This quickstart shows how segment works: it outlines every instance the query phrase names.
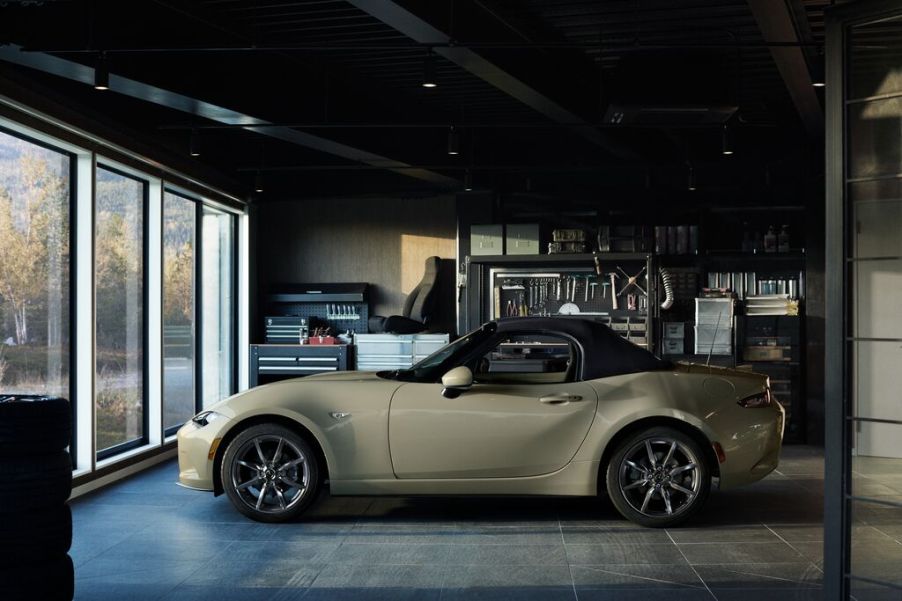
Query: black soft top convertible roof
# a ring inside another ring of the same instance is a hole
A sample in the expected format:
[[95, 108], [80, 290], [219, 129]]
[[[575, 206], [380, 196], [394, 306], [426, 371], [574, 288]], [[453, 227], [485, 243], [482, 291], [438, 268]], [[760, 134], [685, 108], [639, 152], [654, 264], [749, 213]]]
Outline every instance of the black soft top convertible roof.
[[578, 318], [550, 317], [518, 317], [497, 320], [497, 333], [508, 333], [512, 334], [523, 331], [552, 334], [557, 333], [568, 335], [576, 340], [582, 346], [582, 380], [588, 380], [632, 373], [670, 369], [672, 364], [656, 357], [651, 353], [626, 340], [607, 326], [601, 323]]

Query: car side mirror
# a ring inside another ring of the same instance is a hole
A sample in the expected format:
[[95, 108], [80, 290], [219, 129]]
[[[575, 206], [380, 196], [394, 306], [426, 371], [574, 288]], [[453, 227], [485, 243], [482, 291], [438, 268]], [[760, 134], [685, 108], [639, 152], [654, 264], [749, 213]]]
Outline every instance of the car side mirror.
[[467, 366], [459, 366], [448, 371], [442, 378], [442, 383], [443, 387], [442, 395], [447, 398], [456, 398], [473, 385], [473, 373]]

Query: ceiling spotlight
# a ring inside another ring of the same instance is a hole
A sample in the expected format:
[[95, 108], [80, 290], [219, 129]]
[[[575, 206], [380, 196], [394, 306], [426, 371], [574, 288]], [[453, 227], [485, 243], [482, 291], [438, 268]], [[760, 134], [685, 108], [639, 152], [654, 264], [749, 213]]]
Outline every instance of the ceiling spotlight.
[[195, 129], [192, 129], [190, 133], [189, 142], [189, 156], [196, 157], [200, 155], [198, 142], [197, 137], [197, 133]]
[[459, 134], [452, 125], [449, 131], [448, 138], [447, 154], [451, 155], [458, 155], [460, 146], [459, 142]]
[[826, 85], [825, 81], [823, 61], [822, 58], [814, 61], [810, 66], [811, 79], [813, 87], [822, 88]]
[[425, 88], [437, 88], [435, 61], [435, 56], [430, 48], [425, 56], [423, 66], [423, 76], [421, 86]]
[[696, 184], [694, 172], [693, 167], [690, 165], [688, 168], [688, 182], [687, 189], [690, 191], [696, 191]]
[[101, 52], [97, 57], [94, 70], [94, 89], [99, 90], [109, 90], [109, 73], [106, 54], [105, 52]]
[[264, 190], [263, 182], [263, 178], [262, 174], [258, 171], [255, 177], [255, 183], [254, 188], [256, 193], [262, 193]]
[[730, 138], [728, 129], [725, 124], [722, 131], [722, 155], [733, 155], [734, 153], [733, 148], [730, 142]]
[[465, 173], [464, 180], [464, 191], [472, 191], [473, 187], [473, 179], [471, 171], [468, 168]]

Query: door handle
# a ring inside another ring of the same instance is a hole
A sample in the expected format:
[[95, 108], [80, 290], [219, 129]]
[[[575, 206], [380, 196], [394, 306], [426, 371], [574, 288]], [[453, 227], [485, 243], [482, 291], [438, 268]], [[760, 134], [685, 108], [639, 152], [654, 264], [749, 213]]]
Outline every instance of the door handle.
[[554, 394], [540, 397], [539, 401], [542, 403], [554, 405], [563, 404], [582, 400], [582, 396], [578, 395], [564, 394]]

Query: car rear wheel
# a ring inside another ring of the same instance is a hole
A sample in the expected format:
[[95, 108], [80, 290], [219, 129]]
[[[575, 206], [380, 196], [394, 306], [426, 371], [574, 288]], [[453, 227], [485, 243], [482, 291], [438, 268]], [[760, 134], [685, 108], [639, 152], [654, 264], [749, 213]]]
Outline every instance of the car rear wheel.
[[282, 522], [290, 520], [301, 514], [315, 498], [319, 484], [319, 468], [316, 455], [308, 443], [296, 432], [277, 424], [262, 424], [243, 430], [227, 447], [222, 463], [221, 476], [224, 490], [232, 503], [242, 514], [261, 522]]
[[637, 433], [622, 441], [615, 450], [606, 470], [606, 482], [608, 493], [614, 505], [623, 516], [640, 525], [652, 527], [668, 527], [684, 522], [701, 509], [710, 491], [711, 477], [704, 450], [694, 439], [680, 431], [665, 427], [655, 427]]

